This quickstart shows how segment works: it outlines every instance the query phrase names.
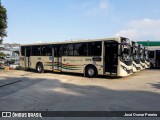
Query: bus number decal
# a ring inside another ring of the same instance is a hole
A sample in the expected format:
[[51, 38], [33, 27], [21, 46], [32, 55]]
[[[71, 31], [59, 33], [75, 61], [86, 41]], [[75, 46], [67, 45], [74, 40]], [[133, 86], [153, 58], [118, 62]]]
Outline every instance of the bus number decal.
[[92, 61], [92, 59], [88, 59], [90, 58], [86, 59], [86, 61]]

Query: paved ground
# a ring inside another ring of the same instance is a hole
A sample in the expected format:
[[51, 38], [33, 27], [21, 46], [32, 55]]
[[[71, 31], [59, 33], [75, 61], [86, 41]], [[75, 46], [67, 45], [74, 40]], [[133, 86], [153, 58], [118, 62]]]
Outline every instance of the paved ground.
[[[6, 71], [0, 70], [0, 111], [62, 111], [139, 111], [160, 111], [160, 70], [145, 70], [127, 77], [118, 79], [109, 79], [100, 76], [92, 79], [86, 78], [81, 75], [61, 74], [48, 73], [40, 74], [32, 72], [22, 71]], [[59, 120], [69, 120], [74, 118], [53, 118]], [[85, 118], [87, 119], [98, 120], [105, 119], [107, 118]], [[36, 118], [42, 120], [48, 118]], [[76, 118], [76, 120], [83, 119], [81, 118]], [[120, 119], [118, 118], [109, 118], [112, 119]]]

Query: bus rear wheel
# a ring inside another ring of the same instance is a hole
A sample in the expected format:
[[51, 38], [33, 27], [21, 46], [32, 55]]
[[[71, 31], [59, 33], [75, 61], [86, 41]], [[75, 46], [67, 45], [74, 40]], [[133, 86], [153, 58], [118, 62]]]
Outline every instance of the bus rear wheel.
[[96, 77], [97, 75], [97, 71], [96, 67], [92, 66], [88, 66], [86, 69], [85, 73], [87, 77], [92, 78]]
[[36, 71], [39, 73], [43, 73], [44, 72], [44, 68], [42, 63], [38, 63], [36, 67]]
[[150, 68], [153, 69], [154, 67], [154, 66], [151, 62]]

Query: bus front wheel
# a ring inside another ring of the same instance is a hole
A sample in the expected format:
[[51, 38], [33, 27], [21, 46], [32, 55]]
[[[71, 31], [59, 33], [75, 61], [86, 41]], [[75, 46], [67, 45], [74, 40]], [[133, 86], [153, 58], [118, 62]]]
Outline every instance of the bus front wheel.
[[96, 67], [92, 66], [87, 66], [86, 69], [85, 73], [87, 77], [92, 78], [96, 77], [97, 75], [97, 71]]
[[36, 67], [36, 71], [39, 73], [43, 73], [44, 72], [44, 68], [42, 63], [38, 63]]

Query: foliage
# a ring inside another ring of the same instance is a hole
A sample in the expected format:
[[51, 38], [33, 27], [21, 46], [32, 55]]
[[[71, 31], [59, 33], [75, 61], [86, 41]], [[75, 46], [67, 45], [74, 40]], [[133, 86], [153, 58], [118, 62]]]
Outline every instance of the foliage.
[[7, 36], [7, 34], [6, 30], [7, 26], [7, 12], [6, 8], [3, 8], [5, 7], [0, 4], [0, 44], [5, 36], [6, 38]]
[[15, 62], [15, 60], [8, 60], [4, 63], [7, 64], [14, 64]]
[[6, 55], [4, 53], [0, 52], [0, 57], [5, 57]]

